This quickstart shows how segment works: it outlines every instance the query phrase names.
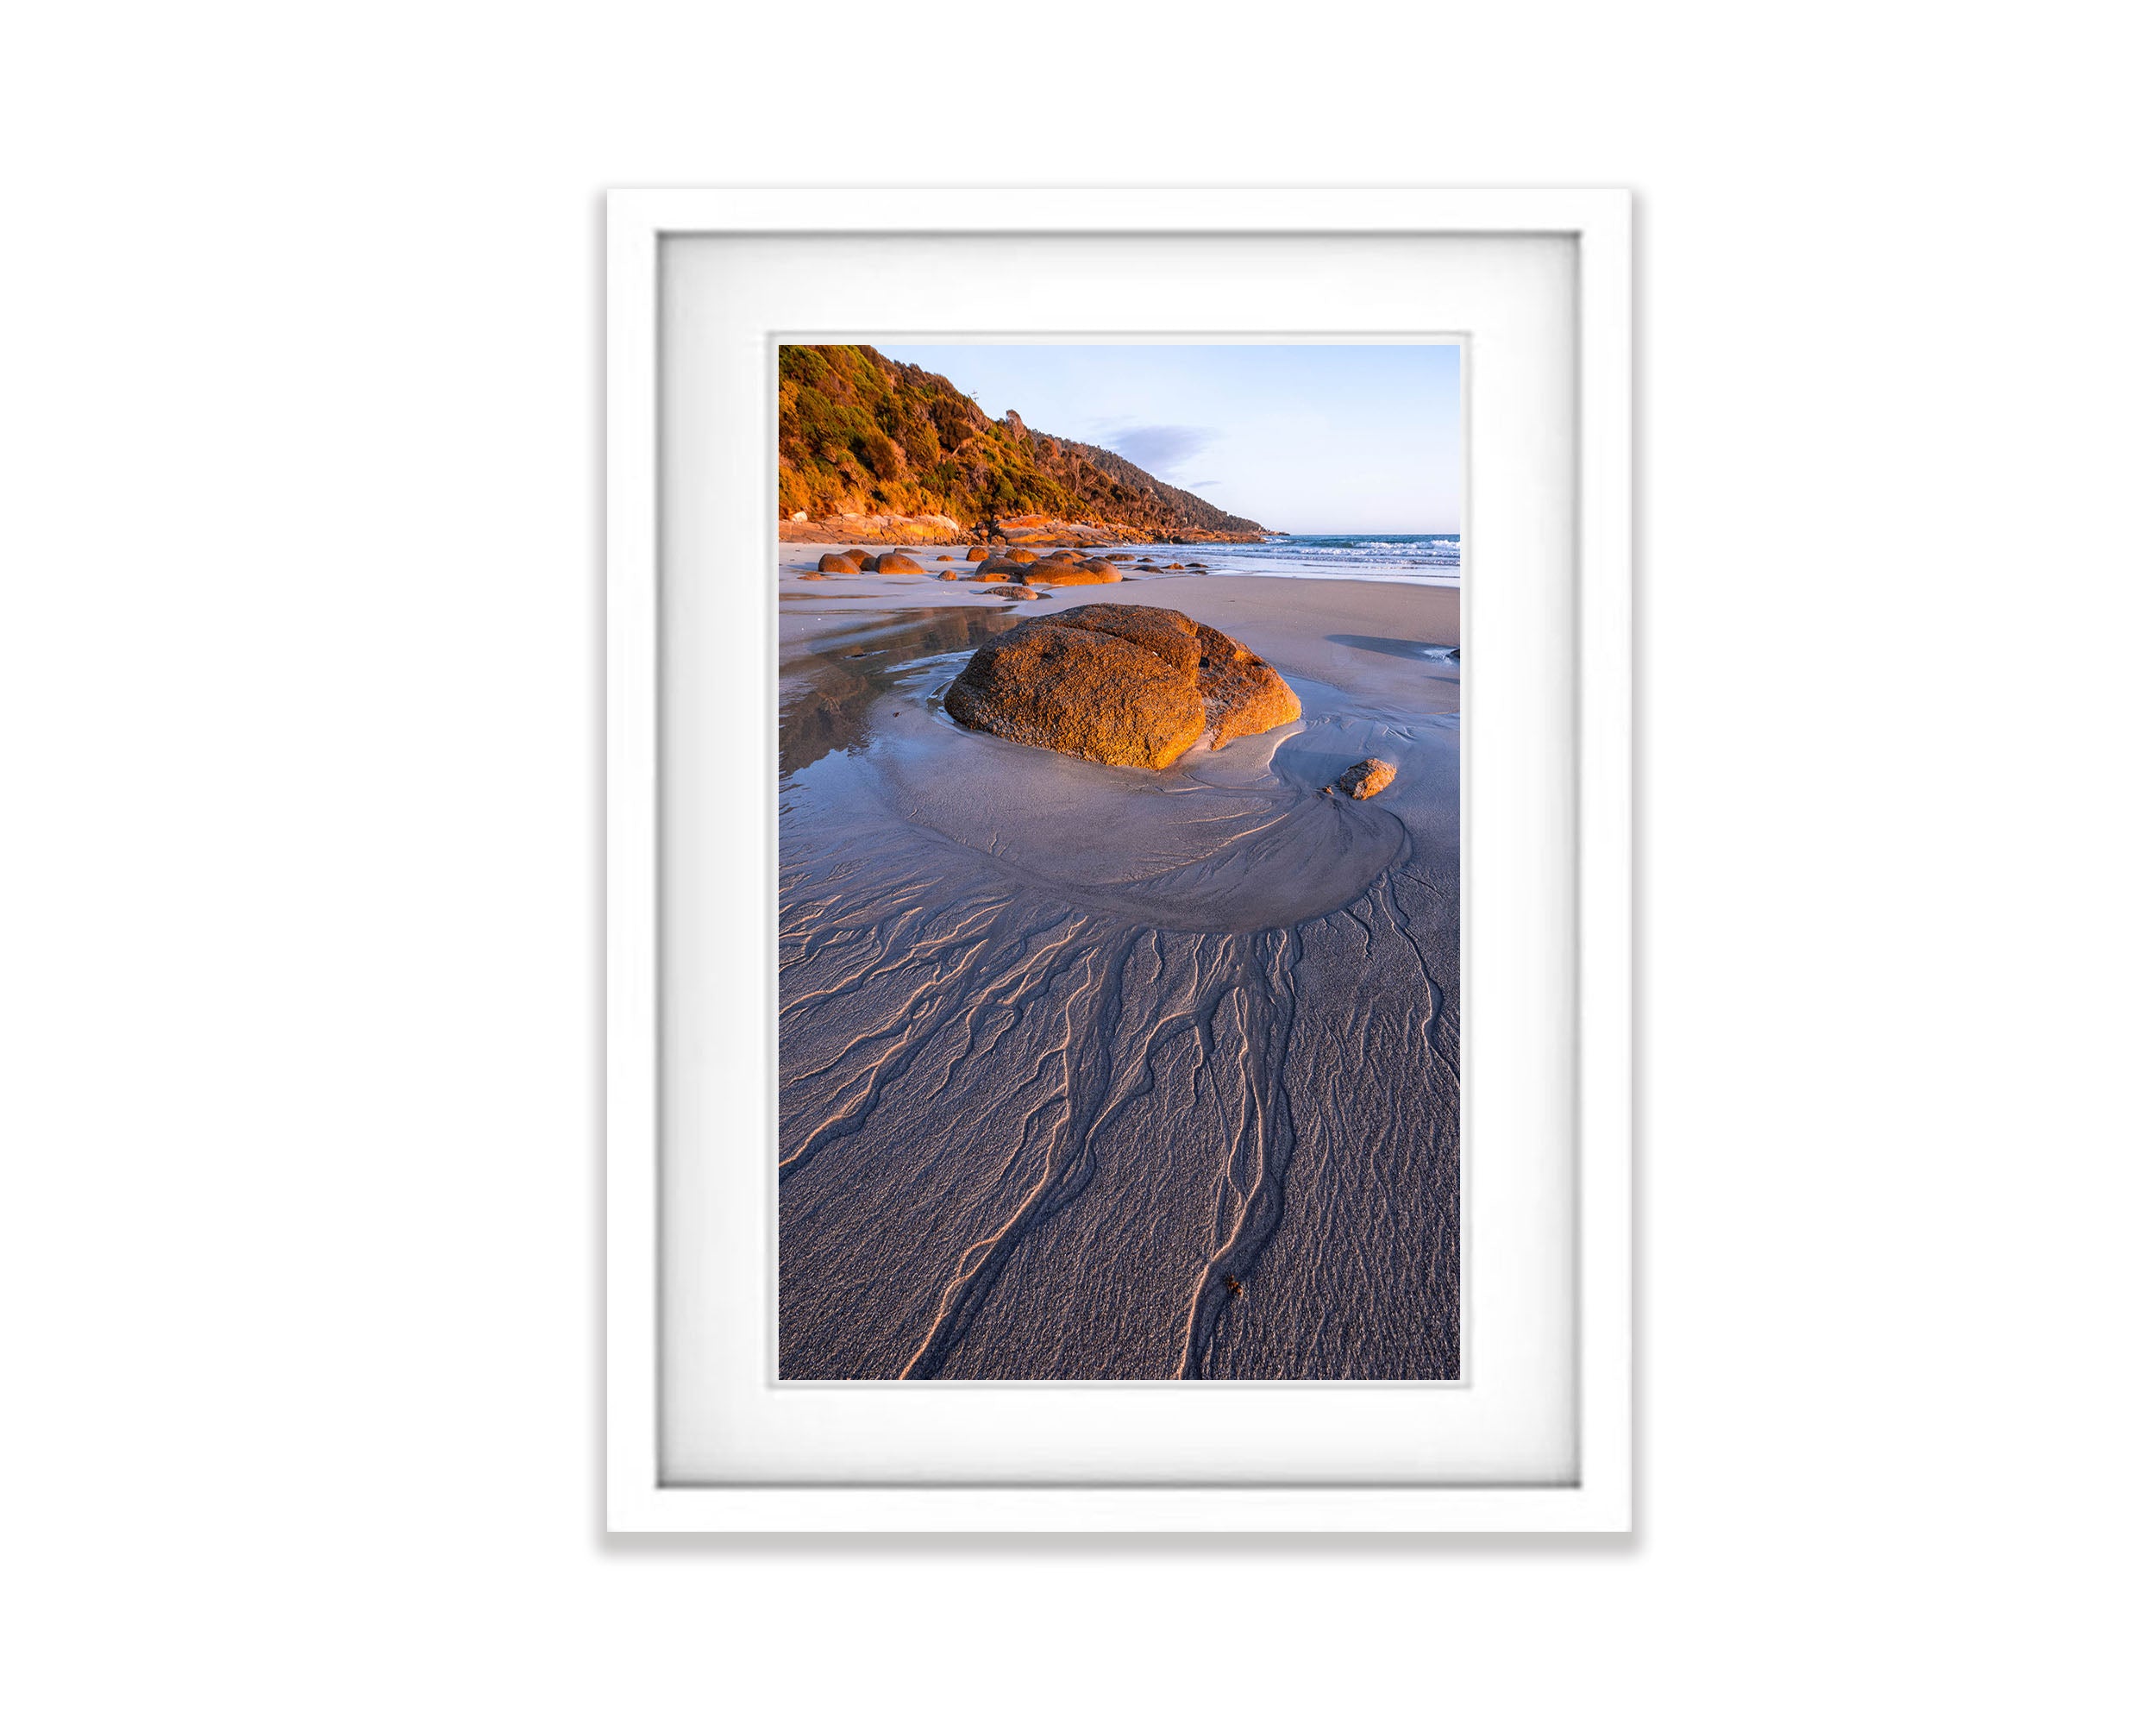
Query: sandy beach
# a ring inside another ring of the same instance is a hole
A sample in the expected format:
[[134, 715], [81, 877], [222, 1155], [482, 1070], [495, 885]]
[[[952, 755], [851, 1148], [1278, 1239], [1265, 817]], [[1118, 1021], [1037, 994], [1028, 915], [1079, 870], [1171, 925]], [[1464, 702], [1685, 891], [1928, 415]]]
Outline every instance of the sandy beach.
[[[829, 546], [780, 547], [780, 1372], [786, 1378], [1431, 1378], [1458, 1375], [1458, 589], [1449, 586], [1227, 574], [1160, 574], [1008, 601], [939, 574], [935, 548], [907, 548], [927, 574], [801, 579]], [[1028, 615], [1106, 602], [1172, 607], [1246, 643], [1285, 675], [1303, 706], [1300, 721], [1188, 755], [1164, 771], [1102, 765], [960, 728], [938, 700], [978, 645]], [[1397, 781], [1367, 804], [1325, 794], [1344, 768], [1371, 756], [1396, 764]]]

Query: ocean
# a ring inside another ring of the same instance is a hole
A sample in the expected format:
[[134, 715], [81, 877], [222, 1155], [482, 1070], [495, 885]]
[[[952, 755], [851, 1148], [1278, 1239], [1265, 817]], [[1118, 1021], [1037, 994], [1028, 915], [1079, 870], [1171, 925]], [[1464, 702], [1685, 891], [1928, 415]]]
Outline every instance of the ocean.
[[1462, 539], [1458, 534], [1402, 533], [1283, 536], [1255, 544], [1204, 544], [1150, 547], [1150, 554], [1164, 561], [1201, 560], [1213, 574], [1278, 575], [1307, 579], [1348, 579], [1452, 586], [1460, 585]]

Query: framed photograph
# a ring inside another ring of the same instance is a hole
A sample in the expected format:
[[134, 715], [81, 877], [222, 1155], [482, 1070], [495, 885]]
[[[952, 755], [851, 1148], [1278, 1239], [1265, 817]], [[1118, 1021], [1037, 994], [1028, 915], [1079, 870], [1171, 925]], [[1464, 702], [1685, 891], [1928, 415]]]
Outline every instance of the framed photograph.
[[1614, 191], [734, 191], [616, 192], [608, 216], [608, 1526], [614, 1531], [1626, 1531], [1631, 1521], [1630, 204]]

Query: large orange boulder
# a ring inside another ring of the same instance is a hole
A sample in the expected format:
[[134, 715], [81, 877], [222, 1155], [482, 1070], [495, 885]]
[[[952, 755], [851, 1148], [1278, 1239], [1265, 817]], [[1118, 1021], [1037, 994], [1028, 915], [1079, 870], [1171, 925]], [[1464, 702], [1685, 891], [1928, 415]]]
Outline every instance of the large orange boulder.
[[821, 558], [818, 567], [822, 574], [851, 574], [859, 572], [860, 565], [849, 553], [824, 554]]
[[923, 567], [911, 557], [894, 550], [873, 559], [868, 567], [873, 572], [882, 574], [924, 573]]
[[945, 708], [957, 723], [1012, 740], [1110, 764], [1165, 768], [1204, 737], [1215, 745], [1298, 718], [1300, 701], [1279, 674], [1241, 643], [1173, 610], [1103, 603], [1030, 620], [981, 646], [944, 696]]
[[1069, 560], [1050, 560], [1037, 563], [1025, 573], [1034, 585], [1062, 586], [1119, 582], [1123, 578], [1121, 572], [1113, 566], [1104, 563], [1082, 563]]

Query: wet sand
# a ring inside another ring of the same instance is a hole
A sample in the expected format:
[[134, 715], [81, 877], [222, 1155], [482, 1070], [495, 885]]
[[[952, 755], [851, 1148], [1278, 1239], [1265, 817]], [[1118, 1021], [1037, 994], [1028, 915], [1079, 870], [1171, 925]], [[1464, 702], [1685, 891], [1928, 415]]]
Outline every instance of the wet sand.
[[[1458, 1375], [1458, 597], [1457, 589], [1249, 576], [1164, 576], [1060, 590], [1038, 602], [988, 599], [914, 549], [930, 575], [799, 580], [822, 548], [784, 546], [780, 566], [780, 1375], [790, 1378], [1442, 1378]], [[977, 643], [1031, 613], [1105, 601], [1171, 605], [1249, 643], [1289, 678], [1305, 708], [1299, 724], [1189, 755], [1164, 773], [1101, 766], [961, 730], [937, 701]], [[1373, 754], [1399, 765], [1399, 780], [1368, 804], [1321, 794], [1345, 766]]]

